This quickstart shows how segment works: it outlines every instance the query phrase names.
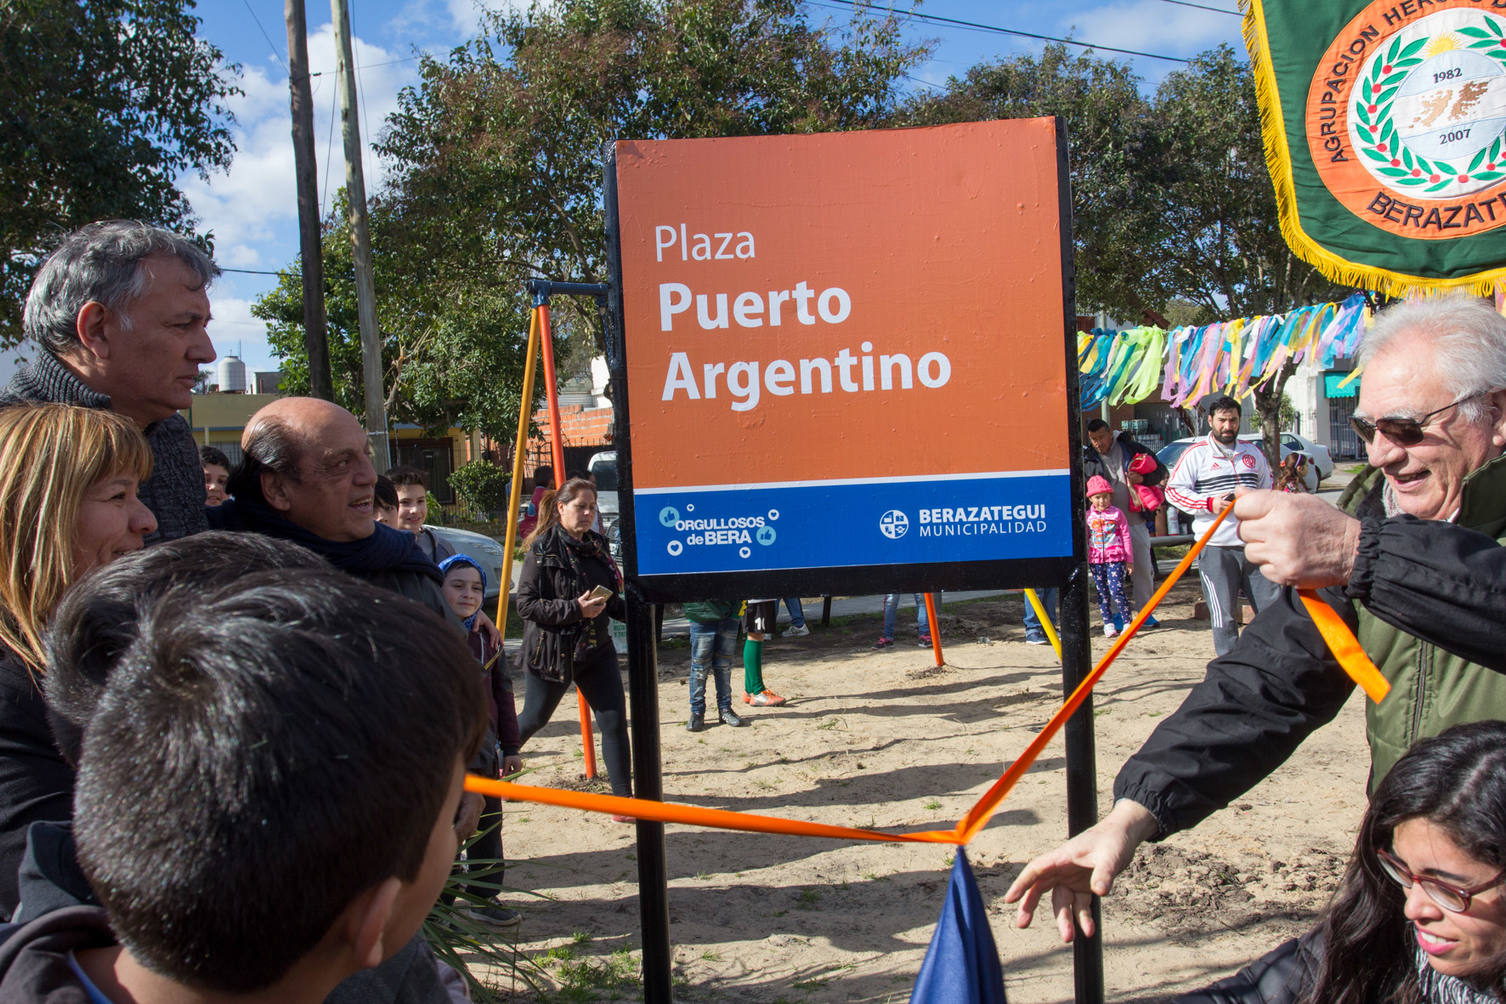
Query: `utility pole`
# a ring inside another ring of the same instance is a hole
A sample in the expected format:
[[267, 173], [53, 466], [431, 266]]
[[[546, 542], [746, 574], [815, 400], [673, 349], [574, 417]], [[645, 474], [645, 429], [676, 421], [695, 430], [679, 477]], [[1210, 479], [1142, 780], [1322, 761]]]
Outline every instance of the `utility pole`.
[[327, 340], [327, 319], [323, 293], [322, 255], [313, 128], [313, 114], [306, 40], [305, 0], [285, 0], [285, 18], [288, 36], [290, 97], [301, 254], [305, 344], [309, 367], [311, 394], [332, 402], [334, 398]]
[[337, 67], [340, 84], [340, 103], [346, 163], [347, 189], [358, 306], [358, 321], [362, 348], [365, 422], [369, 441], [374, 451], [374, 463], [378, 473], [385, 473], [391, 465], [385, 409], [381, 335], [377, 322], [362, 160], [362, 148], [359, 130], [349, 14], [346, 0], [330, 0], [337, 43]]

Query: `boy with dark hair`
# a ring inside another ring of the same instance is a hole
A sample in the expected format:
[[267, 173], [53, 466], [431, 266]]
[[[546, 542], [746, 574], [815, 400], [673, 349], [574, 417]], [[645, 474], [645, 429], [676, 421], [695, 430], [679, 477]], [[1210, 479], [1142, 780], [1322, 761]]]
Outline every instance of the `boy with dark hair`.
[[0, 947], [0, 999], [46, 999], [59, 990], [89, 999], [147, 1001], [253, 995], [281, 1001], [322, 1001], [345, 977], [379, 963], [411, 940], [444, 882], [457, 846], [452, 821], [460, 795], [463, 765], [481, 739], [483, 696], [463, 641], [420, 605], [329, 570], [288, 569], [250, 574], [191, 603], [159, 602], [144, 610], [133, 640], [110, 671], [83, 738], [74, 822], [80, 863], [102, 905], [59, 908], [12, 932]]
[[200, 461], [203, 469], [207, 507], [217, 507], [223, 504], [227, 498], [227, 487], [231, 470], [231, 464], [226, 454], [218, 448], [203, 444], [199, 449]]
[[427, 474], [420, 469], [410, 466], [400, 466], [390, 470], [387, 476], [394, 486], [397, 497], [397, 528], [413, 534], [421, 550], [436, 564], [455, 553], [454, 548], [425, 527], [427, 516]]

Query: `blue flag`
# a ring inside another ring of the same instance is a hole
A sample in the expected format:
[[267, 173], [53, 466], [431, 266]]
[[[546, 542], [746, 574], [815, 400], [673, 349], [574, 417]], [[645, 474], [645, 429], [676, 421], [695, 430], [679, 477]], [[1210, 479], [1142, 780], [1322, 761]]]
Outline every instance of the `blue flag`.
[[963, 850], [959, 847], [956, 854], [943, 909], [912, 992], [911, 1004], [1006, 1004], [1001, 967], [983, 902]]

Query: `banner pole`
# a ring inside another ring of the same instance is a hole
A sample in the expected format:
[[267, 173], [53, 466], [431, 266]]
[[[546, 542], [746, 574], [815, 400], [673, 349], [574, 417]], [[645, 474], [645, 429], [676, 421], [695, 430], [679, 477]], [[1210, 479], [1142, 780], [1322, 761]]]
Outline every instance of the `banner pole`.
[[[556, 489], [562, 486], [567, 478], [563, 450], [563, 436], [556, 383], [548, 293], [535, 294], [535, 310], [538, 316], [547, 402], [551, 426], [552, 456], [554, 462]], [[585, 775], [588, 780], [597, 777], [596, 761], [589, 706], [583, 694], [577, 688], [577, 701], [584, 758]]]

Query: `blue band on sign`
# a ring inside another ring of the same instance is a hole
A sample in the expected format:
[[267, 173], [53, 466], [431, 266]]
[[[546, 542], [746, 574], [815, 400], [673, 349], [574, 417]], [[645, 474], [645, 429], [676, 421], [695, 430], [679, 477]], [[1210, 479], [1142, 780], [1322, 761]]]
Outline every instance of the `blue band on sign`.
[[1070, 556], [1072, 552], [1070, 477], [1064, 470], [880, 481], [830, 482], [638, 491], [634, 493], [638, 573], [650, 575], [921, 563], [962, 562]]

